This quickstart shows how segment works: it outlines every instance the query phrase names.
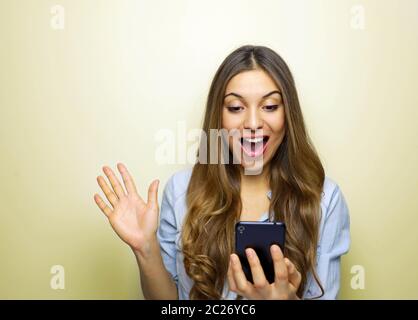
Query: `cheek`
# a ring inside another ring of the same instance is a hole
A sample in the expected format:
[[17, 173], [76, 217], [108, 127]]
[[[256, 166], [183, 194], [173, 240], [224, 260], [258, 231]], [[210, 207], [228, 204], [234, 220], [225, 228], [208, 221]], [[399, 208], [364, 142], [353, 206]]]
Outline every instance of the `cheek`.
[[[221, 125], [222, 129], [230, 130], [234, 128], [234, 120], [228, 112], [224, 109], [222, 114], [222, 118]], [[231, 146], [233, 145], [233, 137], [229, 136], [228, 139], [229, 147], [231, 150]]]
[[224, 128], [228, 128], [228, 127], [230, 120], [226, 112], [225, 113], [225, 109], [224, 108], [222, 112], [222, 116], [221, 127]]
[[236, 129], [240, 128], [241, 122], [240, 118], [238, 115], [232, 114], [226, 110], [224, 110], [222, 114], [222, 128], [229, 130], [234, 129]]
[[272, 130], [274, 134], [281, 134], [285, 129], [285, 115], [282, 107], [278, 112], [274, 113], [271, 114], [267, 116], [266, 120], [271, 130]]

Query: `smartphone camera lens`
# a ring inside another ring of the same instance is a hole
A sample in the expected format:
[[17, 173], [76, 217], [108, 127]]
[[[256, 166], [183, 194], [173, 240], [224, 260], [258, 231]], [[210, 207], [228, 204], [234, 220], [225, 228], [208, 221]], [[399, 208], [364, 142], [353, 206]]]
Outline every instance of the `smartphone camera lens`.
[[240, 226], [239, 225], [238, 230], [240, 233], [241, 234], [245, 231], [245, 227], [244, 226]]

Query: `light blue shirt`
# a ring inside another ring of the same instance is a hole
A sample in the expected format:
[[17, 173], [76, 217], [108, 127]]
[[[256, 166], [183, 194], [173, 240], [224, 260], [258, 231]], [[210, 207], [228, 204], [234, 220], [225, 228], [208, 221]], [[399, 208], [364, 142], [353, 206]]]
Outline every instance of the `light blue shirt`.
[[[335, 182], [326, 176], [324, 183], [322, 197], [320, 205], [322, 211], [317, 249], [317, 261], [316, 270], [325, 292], [321, 299], [336, 299], [339, 291], [340, 283], [340, 260], [342, 255], [348, 252], [350, 241], [349, 228], [350, 224], [348, 208], [342, 192]], [[171, 176], [164, 189], [160, 213], [160, 222], [157, 234], [160, 244], [163, 261], [167, 270], [171, 275], [177, 286], [179, 299], [189, 299], [189, 295], [193, 282], [185, 272], [181, 247], [181, 228], [187, 211], [186, 200], [186, 193], [192, 171], [191, 167], [178, 172]], [[303, 298], [307, 299], [320, 296], [321, 290], [309, 272]], [[222, 294], [223, 299], [236, 299], [236, 294], [228, 289], [227, 279]], [[260, 221], [269, 221], [267, 211], [260, 219]]]

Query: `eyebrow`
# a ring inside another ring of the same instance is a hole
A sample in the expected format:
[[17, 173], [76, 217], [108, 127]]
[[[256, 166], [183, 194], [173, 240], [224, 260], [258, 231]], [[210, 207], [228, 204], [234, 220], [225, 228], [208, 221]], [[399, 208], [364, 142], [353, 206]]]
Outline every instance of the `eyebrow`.
[[[227, 94], [224, 96], [224, 99], [229, 96], [231, 95], [241, 99], [244, 99], [243, 96], [240, 95], [236, 93], [232, 92]], [[272, 91], [268, 93], [262, 97], [263, 99], [269, 97], [269, 96], [274, 94], [276, 93], [280, 95], [282, 94], [277, 90], [273, 90], [275, 91]]]

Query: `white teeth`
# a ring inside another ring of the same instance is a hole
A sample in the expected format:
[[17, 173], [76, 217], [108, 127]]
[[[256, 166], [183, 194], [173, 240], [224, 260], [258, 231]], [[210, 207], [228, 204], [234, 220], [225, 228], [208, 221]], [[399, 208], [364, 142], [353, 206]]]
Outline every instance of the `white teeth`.
[[244, 138], [245, 141], [251, 143], [258, 143], [263, 141], [263, 138], [261, 137], [257, 138], [252, 138], [254, 139], [248, 138]]

